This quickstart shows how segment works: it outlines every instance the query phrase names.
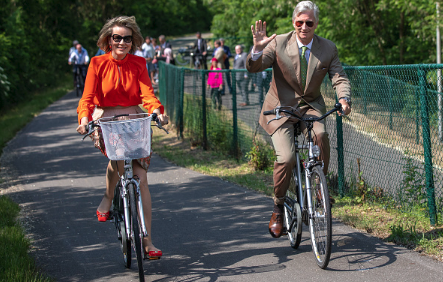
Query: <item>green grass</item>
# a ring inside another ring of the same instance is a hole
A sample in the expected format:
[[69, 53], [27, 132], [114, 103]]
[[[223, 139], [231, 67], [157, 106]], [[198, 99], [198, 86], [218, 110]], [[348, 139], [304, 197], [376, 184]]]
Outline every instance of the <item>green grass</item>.
[[[44, 282], [52, 280], [37, 270], [33, 258], [28, 254], [31, 242], [25, 237], [25, 233], [23, 229], [17, 221], [20, 209], [19, 206], [6, 196], [0, 196], [0, 282], [16, 282], [20, 281], [27, 282]], [[2, 150], [9, 140], [11, 140], [19, 130], [20, 130], [45, 108], [66, 94], [71, 83], [72, 77], [68, 74], [60, 83], [58, 87], [37, 92], [33, 95], [29, 95], [31, 98], [8, 109], [3, 109], [0, 118], [0, 126], [1, 130], [0, 141], [0, 150]], [[0, 179], [0, 184], [5, 180]]]
[[339, 219], [343, 222], [356, 228], [365, 231], [386, 241], [395, 243], [416, 251], [430, 256], [443, 262], [443, 226], [430, 226], [429, 217], [423, 209], [418, 208], [407, 211], [402, 210], [399, 206], [388, 206], [380, 201], [368, 203], [360, 203], [357, 198], [345, 197], [337, 200], [332, 209], [333, 216]]
[[52, 281], [36, 270], [34, 261], [28, 254], [30, 244], [29, 240], [25, 237], [22, 227], [17, 223], [16, 219], [20, 210], [19, 206], [7, 197], [2, 195], [0, 198], [0, 214], [2, 215], [0, 218], [0, 281], [8, 282], [27, 281], [35, 282]]

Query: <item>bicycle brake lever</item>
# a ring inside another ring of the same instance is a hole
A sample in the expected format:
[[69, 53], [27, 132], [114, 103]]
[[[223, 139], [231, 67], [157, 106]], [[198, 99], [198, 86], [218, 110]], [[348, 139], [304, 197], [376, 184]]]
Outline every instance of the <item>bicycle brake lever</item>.
[[274, 120], [278, 120], [283, 117], [279, 114], [280, 110], [281, 109], [277, 108], [276, 107], [275, 112], [276, 117], [268, 121], [267, 124], [268, 124], [272, 121]]
[[82, 141], [87, 137], [91, 135], [92, 135], [92, 134], [95, 130], [94, 128], [94, 130], [83, 136]]
[[161, 124], [162, 123], [157, 123], [157, 127], [163, 130], [168, 134], [169, 134], [168, 130], [165, 129]]
[[91, 122], [89, 122], [86, 126], [85, 124], [85, 128], [88, 133], [83, 136], [82, 141], [87, 137], [93, 134], [96, 129], [96, 126], [92, 120]]
[[155, 119], [156, 125], [159, 129], [165, 130], [164, 131], [168, 134], [169, 134], [168, 130], [165, 129], [162, 125], [159, 119], [157, 118]]
[[337, 110], [340, 112], [342, 118], [347, 119], [345, 120], [351, 121], [351, 119], [346, 115], [344, 113], [342, 109]]

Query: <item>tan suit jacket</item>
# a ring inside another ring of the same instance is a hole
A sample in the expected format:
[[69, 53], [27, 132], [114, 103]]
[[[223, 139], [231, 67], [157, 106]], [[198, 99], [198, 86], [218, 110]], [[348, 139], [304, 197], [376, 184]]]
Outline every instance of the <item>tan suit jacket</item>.
[[338, 57], [338, 52], [334, 43], [321, 37], [314, 35], [313, 42], [308, 67], [306, 83], [305, 89], [301, 89], [300, 57], [295, 30], [290, 33], [279, 35], [267, 45], [263, 51], [263, 55], [254, 62], [251, 58], [251, 54], [248, 55], [246, 67], [249, 72], [260, 72], [270, 67], [274, 70], [271, 85], [264, 101], [259, 121], [261, 125], [268, 134], [272, 135], [288, 118], [286, 117], [267, 124], [269, 120], [275, 117], [274, 115], [263, 116], [263, 111], [271, 110], [278, 106], [290, 106], [296, 109], [299, 103], [303, 101], [321, 114], [326, 112], [325, 102], [320, 92], [322, 82], [327, 73], [339, 98], [344, 97], [350, 98], [350, 83], [343, 69]]

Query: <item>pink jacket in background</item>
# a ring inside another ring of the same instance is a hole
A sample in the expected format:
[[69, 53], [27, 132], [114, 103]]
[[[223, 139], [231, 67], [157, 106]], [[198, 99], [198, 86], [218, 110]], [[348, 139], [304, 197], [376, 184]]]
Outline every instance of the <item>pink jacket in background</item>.
[[[221, 72], [220, 73], [214, 72], [209, 72], [208, 75], [208, 86], [209, 84], [211, 88], [219, 88], [223, 83], [223, 76]], [[220, 68], [216, 68], [215, 70], [220, 70]]]

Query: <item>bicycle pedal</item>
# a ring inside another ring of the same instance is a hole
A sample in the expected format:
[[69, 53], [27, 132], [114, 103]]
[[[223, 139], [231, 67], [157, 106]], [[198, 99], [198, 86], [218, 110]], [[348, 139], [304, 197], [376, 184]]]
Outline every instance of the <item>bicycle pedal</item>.
[[282, 235], [288, 235], [288, 231], [285, 226], [282, 231]]

